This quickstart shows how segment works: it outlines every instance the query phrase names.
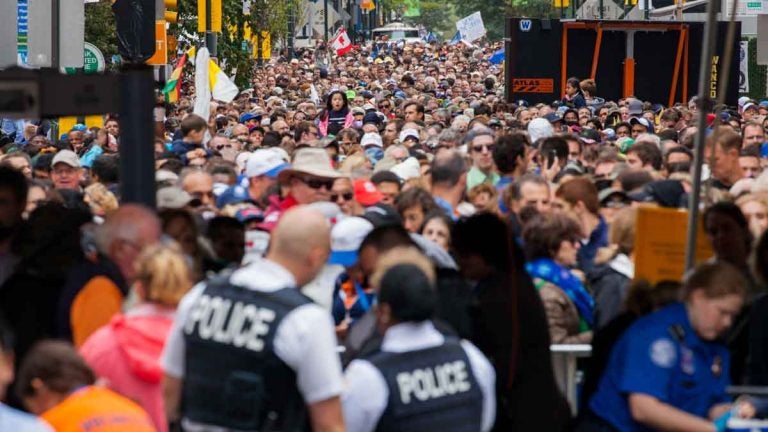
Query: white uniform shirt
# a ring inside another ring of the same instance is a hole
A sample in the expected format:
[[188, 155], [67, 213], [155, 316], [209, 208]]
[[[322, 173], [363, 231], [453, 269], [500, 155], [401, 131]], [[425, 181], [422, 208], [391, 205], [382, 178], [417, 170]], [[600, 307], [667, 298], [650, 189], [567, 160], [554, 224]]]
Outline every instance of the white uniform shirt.
[[[340, 360], [336, 352], [336, 339], [333, 321], [329, 314], [318, 305], [311, 303], [299, 307], [287, 314], [276, 329], [274, 340], [274, 349], [276, 356], [286, 363], [296, 374], [298, 388], [307, 404], [315, 403], [340, 395], [342, 391], [342, 376]], [[203, 292], [206, 283], [199, 283], [181, 301], [163, 353], [161, 362], [166, 374], [173, 377], [183, 379], [185, 372], [185, 345], [183, 328], [191, 309]], [[274, 292], [284, 288], [297, 286], [294, 277], [283, 267], [269, 260], [262, 259], [234, 272], [231, 278], [233, 284], [261, 292]]]
[[[345, 372], [345, 389], [342, 398], [343, 410], [347, 431], [368, 432], [374, 431], [388, 404], [389, 390], [383, 375], [373, 364], [366, 360], [359, 359], [351, 362]], [[420, 323], [402, 323], [388, 329], [383, 339], [381, 351], [400, 353], [424, 349], [444, 344], [444, 336], [436, 330], [432, 322], [427, 321]], [[462, 339], [461, 344], [469, 359], [472, 370], [483, 395], [482, 432], [490, 431], [494, 423], [496, 410], [495, 387], [495, 372], [491, 364], [479, 350], [469, 342]]]

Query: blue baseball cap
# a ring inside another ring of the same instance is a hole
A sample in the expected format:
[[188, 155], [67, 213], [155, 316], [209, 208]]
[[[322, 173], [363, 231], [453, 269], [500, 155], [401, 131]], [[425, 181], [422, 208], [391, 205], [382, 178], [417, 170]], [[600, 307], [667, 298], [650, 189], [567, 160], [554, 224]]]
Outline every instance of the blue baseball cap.
[[220, 194], [216, 201], [217, 208], [222, 208], [228, 205], [242, 203], [250, 200], [250, 196], [246, 188], [239, 185], [235, 185], [227, 188]]
[[545, 119], [550, 123], [555, 123], [560, 122], [562, 121], [562, 117], [556, 113], [555, 112], [551, 112], [544, 116], [544, 120]]
[[245, 123], [250, 120], [255, 119], [260, 121], [262, 117], [260, 115], [248, 112], [241, 115], [239, 121], [241, 123]]

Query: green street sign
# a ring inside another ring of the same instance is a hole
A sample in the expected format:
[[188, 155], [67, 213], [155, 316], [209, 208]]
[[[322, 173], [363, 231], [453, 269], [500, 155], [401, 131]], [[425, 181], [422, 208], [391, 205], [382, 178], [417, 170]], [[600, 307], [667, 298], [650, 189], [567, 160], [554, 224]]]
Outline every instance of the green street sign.
[[[86, 42], [84, 44], [84, 63], [83, 72], [86, 74], [90, 74], [103, 73], [106, 68], [106, 61], [101, 51], [93, 44]], [[63, 68], [64, 73], [71, 75], [77, 72], [77, 68]]]

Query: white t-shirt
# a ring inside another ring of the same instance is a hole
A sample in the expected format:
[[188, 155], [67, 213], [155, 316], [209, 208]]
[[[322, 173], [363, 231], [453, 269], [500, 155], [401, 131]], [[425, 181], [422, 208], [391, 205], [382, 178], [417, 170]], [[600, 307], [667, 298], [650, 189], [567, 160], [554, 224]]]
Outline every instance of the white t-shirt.
[[[274, 348], [276, 356], [286, 363], [296, 374], [298, 388], [307, 404], [315, 403], [340, 395], [342, 390], [342, 376], [340, 360], [336, 352], [336, 339], [332, 317], [318, 305], [311, 303], [296, 308], [285, 316], [275, 331]], [[161, 361], [166, 374], [172, 377], [183, 379], [185, 372], [185, 345], [183, 328], [191, 309], [206, 288], [204, 282], [194, 287], [182, 300], [179, 306], [176, 317], [164, 350]], [[233, 284], [261, 292], [274, 292], [284, 288], [297, 286], [294, 277], [283, 267], [269, 260], [262, 259], [234, 272], [231, 278]]]
[[[367, 360], [359, 359], [351, 362], [345, 372], [345, 388], [342, 401], [346, 430], [358, 432], [373, 432], [388, 404], [389, 390], [383, 374]], [[382, 342], [381, 350], [387, 352], [406, 352], [424, 349], [444, 344], [444, 336], [436, 330], [431, 321], [419, 323], [405, 323], [396, 325], [388, 329]], [[483, 395], [482, 432], [488, 432], [494, 424], [496, 411], [495, 386], [495, 372], [491, 364], [479, 350], [469, 342], [462, 339], [461, 344], [469, 359], [471, 367]]]

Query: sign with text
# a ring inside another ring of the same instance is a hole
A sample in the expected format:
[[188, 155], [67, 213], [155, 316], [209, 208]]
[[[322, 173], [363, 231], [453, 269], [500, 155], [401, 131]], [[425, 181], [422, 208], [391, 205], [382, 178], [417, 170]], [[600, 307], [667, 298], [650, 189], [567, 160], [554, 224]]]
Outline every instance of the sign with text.
[[[644, 279], [653, 284], [665, 280], [681, 281], [683, 277], [685, 268], [685, 255], [687, 238], [688, 212], [683, 210], [654, 207], [640, 207], [638, 211], [635, 238], [635, 280]], [[700, 221], [698, 229], [696, 257], [696, 262], [701, 263], [711, 258], [714, 254]]]
[[157, 20], [155, 27], [155, 38], [156, 50], [154, 55], [145, 62], [149, 65], [154, 65], [156, 66], [168, 64], [168, 56], [167, 37], [166, 22], [163, 20]]
[[482, 18], [481, 13], [478, 11], [460, 20], [456, 24], [456, 28], [460, 33], [464, 41], [472, 42], [485, 36], [486, 30]]
[[542, 78], [513, 78], [512, 83], [512, 91], [516, 93], [550, 93], [554, 92], [554, 79]]
[[749, 78], [748, 55], [748, 49], [749, 41], [740, 41], [739, 60], [739, 93], [749, 93]]

